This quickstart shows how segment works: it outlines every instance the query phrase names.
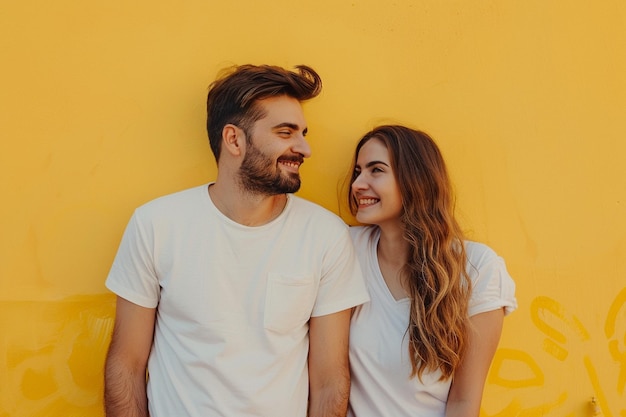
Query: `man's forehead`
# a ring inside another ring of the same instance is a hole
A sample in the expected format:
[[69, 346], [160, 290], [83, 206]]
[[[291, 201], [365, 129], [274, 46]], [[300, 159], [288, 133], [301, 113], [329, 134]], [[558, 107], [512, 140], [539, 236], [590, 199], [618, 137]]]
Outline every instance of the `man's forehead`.
[[263, 110], [264, 116], [260, 120], [267, 119], [265, 120], [275, 124], [282, 123], [289, 123], [296, 124], [303, 128], [306, 123], [301, 103], [297, 99], [287, 96], [279, 96], [263, 99], [258, 101], [258, 105], [260, 105]]

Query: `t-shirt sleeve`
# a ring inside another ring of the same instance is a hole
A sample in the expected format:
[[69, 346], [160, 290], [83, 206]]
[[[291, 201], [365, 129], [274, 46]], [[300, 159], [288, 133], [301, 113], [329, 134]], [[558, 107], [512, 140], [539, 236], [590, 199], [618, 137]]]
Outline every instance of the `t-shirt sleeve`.
[[369, 301], [369, 296], [347, 226], [339, 236], [336, 242], [327, 251], [323, 259], [322, 274], [319, 286], [317, 298], [311, 316], [321, 316], [345, 310]]
[[477, 260], [470, 259], [469, 268], [469, 273], [472, 280], [473, 289], [469, 304], [469, 315], [472, 316], [477, 314], [503, 308], [506, 316], [517, 308], [517, 301], [515, 297], [515, 283], [507, 271], [504, 260], [486, 246], [482, 246], [483, 250], [482, 256]]
[[105, 284], [107, 288], [119, 296], [138, 305], [148, 308], [155, 308], [158, 304], [160, 291], [160, 287], [153, 260], [154, 237], [149, 222], [143, 221], [137, 210], [131, 218], [127, 226]]

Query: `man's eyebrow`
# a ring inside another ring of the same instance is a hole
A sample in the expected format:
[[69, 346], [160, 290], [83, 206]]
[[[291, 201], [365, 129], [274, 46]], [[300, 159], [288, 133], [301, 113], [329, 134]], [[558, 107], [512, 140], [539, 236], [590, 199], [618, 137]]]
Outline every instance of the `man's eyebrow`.
[[289, 128], [293, 130], [299, 130], [299, 126], [296, 124], [287, 122], [283, 122], [274, 126], [273, 129], [279, 129], [285, 127]]
[[[286, 127], [292, 130], [298, 131], [301, 127], [297, 124], [286, 122], [284, 122], [274, 126], [273, 129], [278, 129]], [[308, 132], [308, 127], [305, 127], [302, 132], [303, 136], [306, 136]]]

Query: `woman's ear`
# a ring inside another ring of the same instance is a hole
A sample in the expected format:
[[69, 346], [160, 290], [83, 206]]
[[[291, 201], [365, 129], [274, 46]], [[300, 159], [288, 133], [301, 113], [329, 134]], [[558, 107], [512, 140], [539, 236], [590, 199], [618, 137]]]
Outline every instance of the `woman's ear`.
[[222, 131], [222, 150], [227, 152], [234, 157], [242, 156], [243, 152], [245, 143], [245, 135], [244, 131], [233, 124], [226, 124]]

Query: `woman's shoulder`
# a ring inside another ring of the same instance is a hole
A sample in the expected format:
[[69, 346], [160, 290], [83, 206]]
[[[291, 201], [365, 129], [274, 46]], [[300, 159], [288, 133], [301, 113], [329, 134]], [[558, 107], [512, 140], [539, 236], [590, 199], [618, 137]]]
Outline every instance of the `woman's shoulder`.
[[472, 315], [502, 307], [505, 307], [505, 314], [508, 314], [517, 308], [517, 302], [515, 296], [515, 284], [506, 267], [504, 259], [497, 254], [492, 248], [485, 244], [466, 240], [465, 245], [467, 256], [467, 270], [472, 282], [472, 295], [470, 301], [470, 315]]
[[491, 247], [483, 243], [474, 241], [466, 240], [464, 243], [468, 261], [475, 265], [489, 262], [502, 259]]
[[497, 283], [501, 286], [503, 280], [511, 280], [509, 273], [508, 273], [504, 259], [497, 254], [491, 247], [483, 243], [470, 241], [466, 241], [465, 245], [467, 257], [467, 270], [470, 277], [476, 287], [478, 288], [491, 282], [492, 284]]
[[358, 225], [360, 226], [349, 226], [349, 230], [351, 237], [354, 242], [367, 241], [373, 236], [374, 236], [377, 231], [377, 226], [370, 226], [368, 225], [364, 226]]

